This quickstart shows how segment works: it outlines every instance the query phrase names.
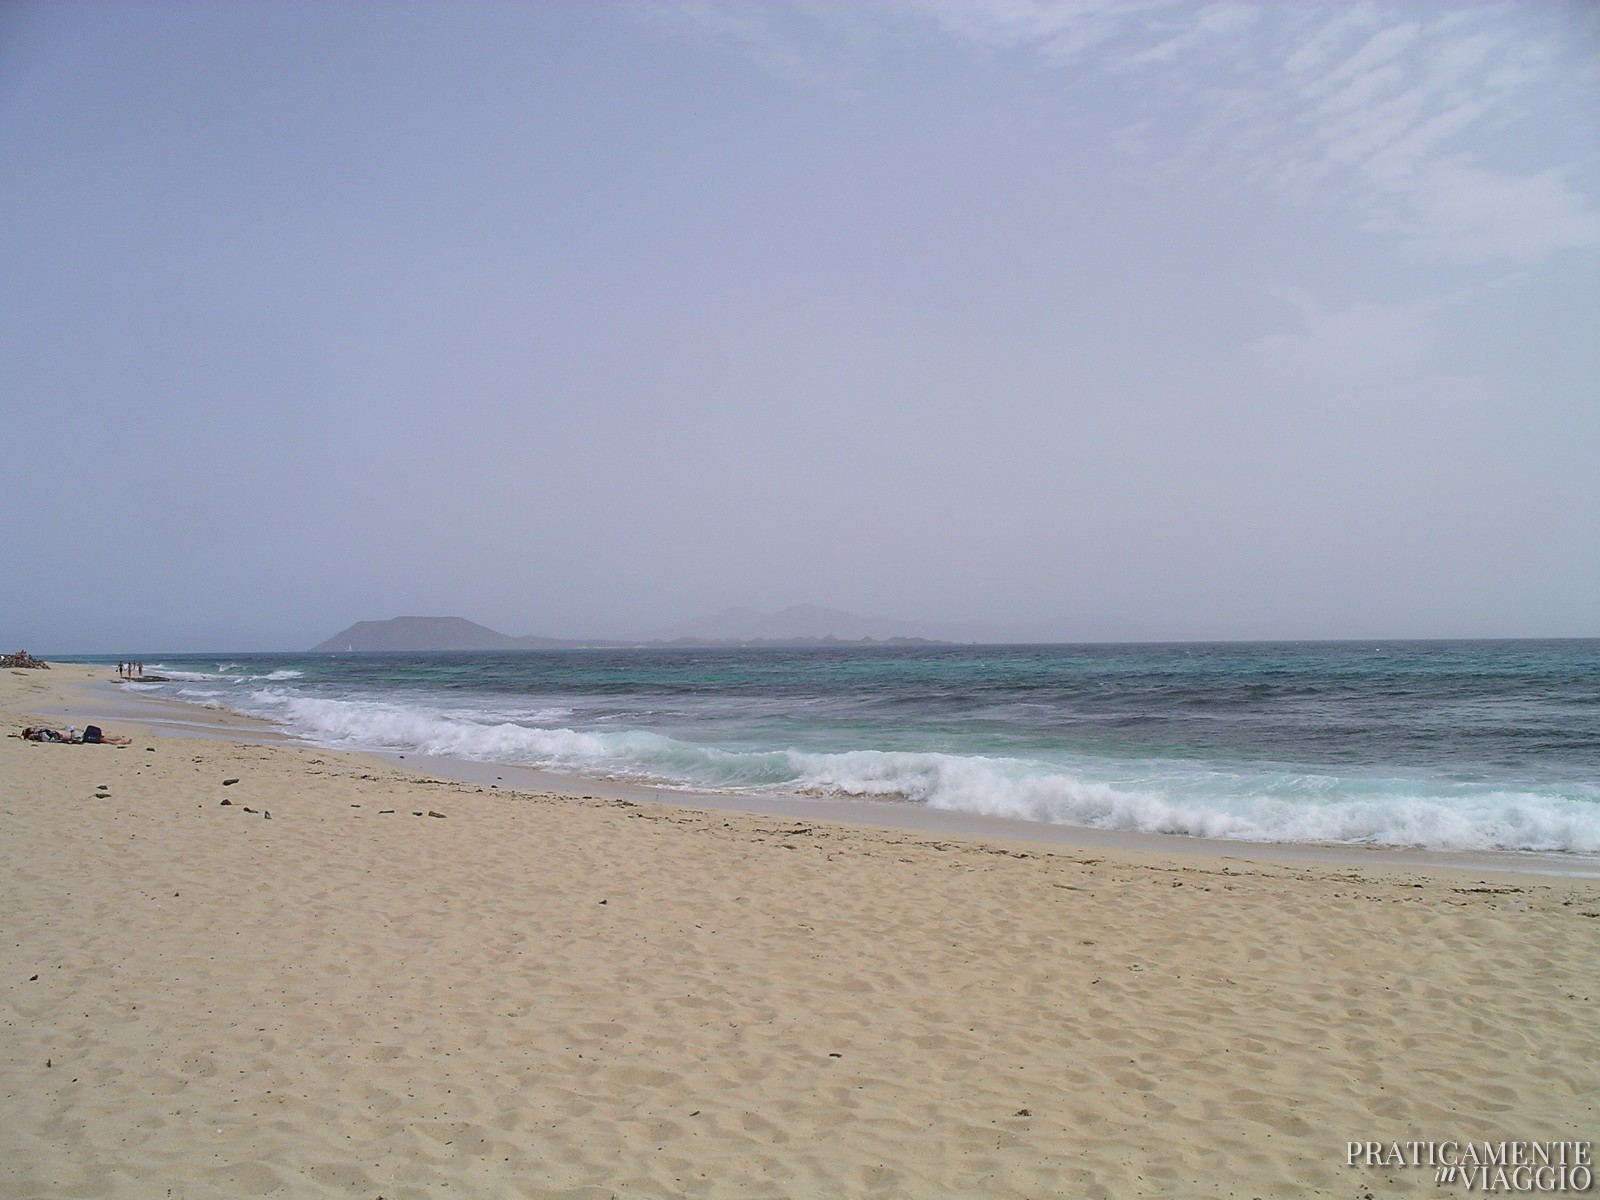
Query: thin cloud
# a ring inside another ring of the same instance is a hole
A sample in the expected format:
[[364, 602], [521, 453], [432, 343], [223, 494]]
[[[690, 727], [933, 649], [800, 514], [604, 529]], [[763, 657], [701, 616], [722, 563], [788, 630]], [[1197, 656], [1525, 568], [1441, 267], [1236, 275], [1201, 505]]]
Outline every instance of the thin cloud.
[[1027, 49], [1055, 61], [1070, 61], [1116, 37], [1133, 21], [1161, 9], [1161, 4], [1130, 0], [1126, 4], [1110, 0], [1083, 0], [1077, 3], [1052, 3], [1035, 0], [998, 0], [993, 4], [973, 3], [968, 0], [940, 0], [926, 5], [902, 5], [899, 11], [919, 14], [955, 40], [987, 49]]
[[1208, 175], [1218, 186], [1254, 186], [1286, 204], [1344, 207], [1358, 226], [1396, 238], [1413, 250], [1444, 257], [1530, 260], [1600, 245], [1593, 144], [1575, 114], [1600, 108], [1600, 10], [1573, 6], [1465, 6], [1366, 3], [1335, 7], [1226, 3], [1200, 5], [1096, 0], [965, 0], [844, 6], [804, 1], [790, 4], [699, 3], [655, 9], [665, 18], [739, 48], [788, 79], [833, 88], [870, 74], [873, 47], [925, 30], [983, 56], [1018, 53], [1054, 70], [1077, 118], [1097, 111], [1114, 143], [1176, 172]]
[[[1495, 7], [1447, 10], [1365, 4], [1348, 9], [1318, 10], [1225, 4], [1163, 8], [1158, 15], [1115, 7], [1064, 6], [1078, 21], [1099, 21], [1099, 45], [1146, 41], [1099, 72], [1102, 80], [1130, 74], [1140, 112], [1120, 138], [1184, 171], [1208, 167], [1214, 175], [1251, 180], [1286, 203], [1347, 205], [1363, 227], [1395, 235], [1412, 248], [1448, 257], [1537, 259], [1559, 251], [1600, 246], [1600, 205], [1577, 181], [1593, 152], [1550, 135], [1574, 108], [1593, 107], [1600, 92], [1592, 37], [1567, 25], [1596, 24], [1594, 15], [1557, 8], [1543, 13]], [[1518, 128], [1538, 131], [1530, 140], [1507, 136]], [[1019, 29], [1016, 18], [1000, 17], [1001, 28]], [[1056, 42], [1039, 53], [1056, 58]]]
[[1194, 20], [1181, 29], [1153, 45], [1145, 47], [1126, 57], [1121, 64], [1127, 68], [1174, 62], [1196, 50], [1213, 38], [1238, 36], [1255, 23], [1261, 10], [1252, 5], [1236, 4], [1214, 4], [1201, 9]]
[[[1504, 258], [1531, 262], [1556, 250], [1581, 249], [1600, 244], [1600, 213], [1569, 184], [1569, 168], [1556, 168], [1523, 178], [1481, 169], [1464, 159], [1428, 163], [1407, 195], [1416, 219], [1405, 232], [1417, 244], [1437, 254], [1476, 258]], [[1374, 218], [1375, 227], [1382, 228], [1382, 218]]]
[[858, 48], [861, 37], [857, 15], [844, 6], [730, 3], [717, 0], [636, 0], [632, 9], [653, 24], [676, 35], [698, 39], [719, 45], [752, 61], [774, 77], [841, 97], [854, 96], [861, 71]]
[[1270, 287], [1262, 290], [1297, 312], [1299, 329], [1262, 337], [1247, 347], [1247, 360], [1286, 372], [1289, 377], [1303, 380], [1329, 376], [1347, 379], [1383, 380], [1418, 362], [1429, 348], [1422, 312], [1412, 306], [1359, 304], [1328, 312], [1304, 289]]

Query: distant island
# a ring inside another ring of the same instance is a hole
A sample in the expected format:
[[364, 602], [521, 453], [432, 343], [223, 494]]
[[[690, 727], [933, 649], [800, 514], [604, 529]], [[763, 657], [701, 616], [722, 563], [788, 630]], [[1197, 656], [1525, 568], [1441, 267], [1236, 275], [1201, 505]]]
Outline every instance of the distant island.
[[[672, 636], [641, 640], [566, 639], [507, 635], [461, 617], [408, 616], [358, 622], [311, 648], [313, 652], [457, 652], [579, 648], [634, 648], [656, 646], [717, 647], [891, 645], [948, 645], [935, 639], [904, 636], [872, 636], [857, 631], [869, 623], [845, 613], [808, 606], [797, 606], [776, 614], [755, 614], [747, 610], [733, 610], [695, 623]], [[821, 627], [839, 632], [813, 632]], [[733, 636], [715, 636], [722, 629]], [[785, 628], [797, 631], [784, 635]]]
[[313, 652], [334, 651], [468, 651], [548, 648], [571, 645], [560, 640], [534, 637], [512, 637], [460, 617], [401, 616], [387, 620], [360, 621], [312, 648]]

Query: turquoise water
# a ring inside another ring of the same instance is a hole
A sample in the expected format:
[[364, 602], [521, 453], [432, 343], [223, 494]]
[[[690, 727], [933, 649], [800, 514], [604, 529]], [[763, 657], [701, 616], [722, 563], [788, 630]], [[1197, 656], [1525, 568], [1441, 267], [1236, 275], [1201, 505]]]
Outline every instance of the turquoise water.
[[777, 791], [890, 800], [1051, 822], [1257, 840], [1600, 851], [1600, 641], [590, 650], [502, 654], [169, 656], [145, 665], [170, 681], [129, 686], [264, 717], [317, 744], [514, 763], [692, 790]]

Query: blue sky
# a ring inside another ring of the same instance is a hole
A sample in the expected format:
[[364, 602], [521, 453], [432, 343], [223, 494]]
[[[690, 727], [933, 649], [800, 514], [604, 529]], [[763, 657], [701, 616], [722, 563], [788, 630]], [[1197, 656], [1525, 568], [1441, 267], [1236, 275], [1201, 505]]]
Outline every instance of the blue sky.
[[952, 3], [401, 5], [10, 4], [0, 8], [0, 395], [12, 437], [0, 494], [14, 531], [0, 595], [0, 639], [53, 652], [298, 648], [357, 619], [458, 614], [515, 634], [634, 637], [724, 607], [814, 603], [943, 630], [1022, 638], [1600, 635], [1600, 16], [1595, 5]]

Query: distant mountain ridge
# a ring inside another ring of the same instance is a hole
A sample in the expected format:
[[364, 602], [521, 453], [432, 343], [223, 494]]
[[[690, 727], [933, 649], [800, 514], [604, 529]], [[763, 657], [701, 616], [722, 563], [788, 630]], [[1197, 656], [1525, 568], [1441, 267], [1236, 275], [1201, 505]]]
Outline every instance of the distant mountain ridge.
[[380, 621], [360, 621], [312, 648], [313, 652], [359, 651], [466, 651], [546, 648], [573, 644], [553, 639], [534, 637], [511, 637], [461, 617], [434, 617], [404, 616]]
[[871, 643], [891, 644], [931, 642], [935, 639], [907, 636], [902, 623], [867, 619], [813, 605], [801, 605], [770, 614], [736, 608], [664, 631], [660, 636], [645, 640], [560, 639], [534, 636], [512, 637], [460, 617], [403, 616], [385, 620], [360, 621], [313, 647], [312, 652], [460, 652], [552, 648], [613, 647], [619, 648], [658, 645], [789, 645]]

